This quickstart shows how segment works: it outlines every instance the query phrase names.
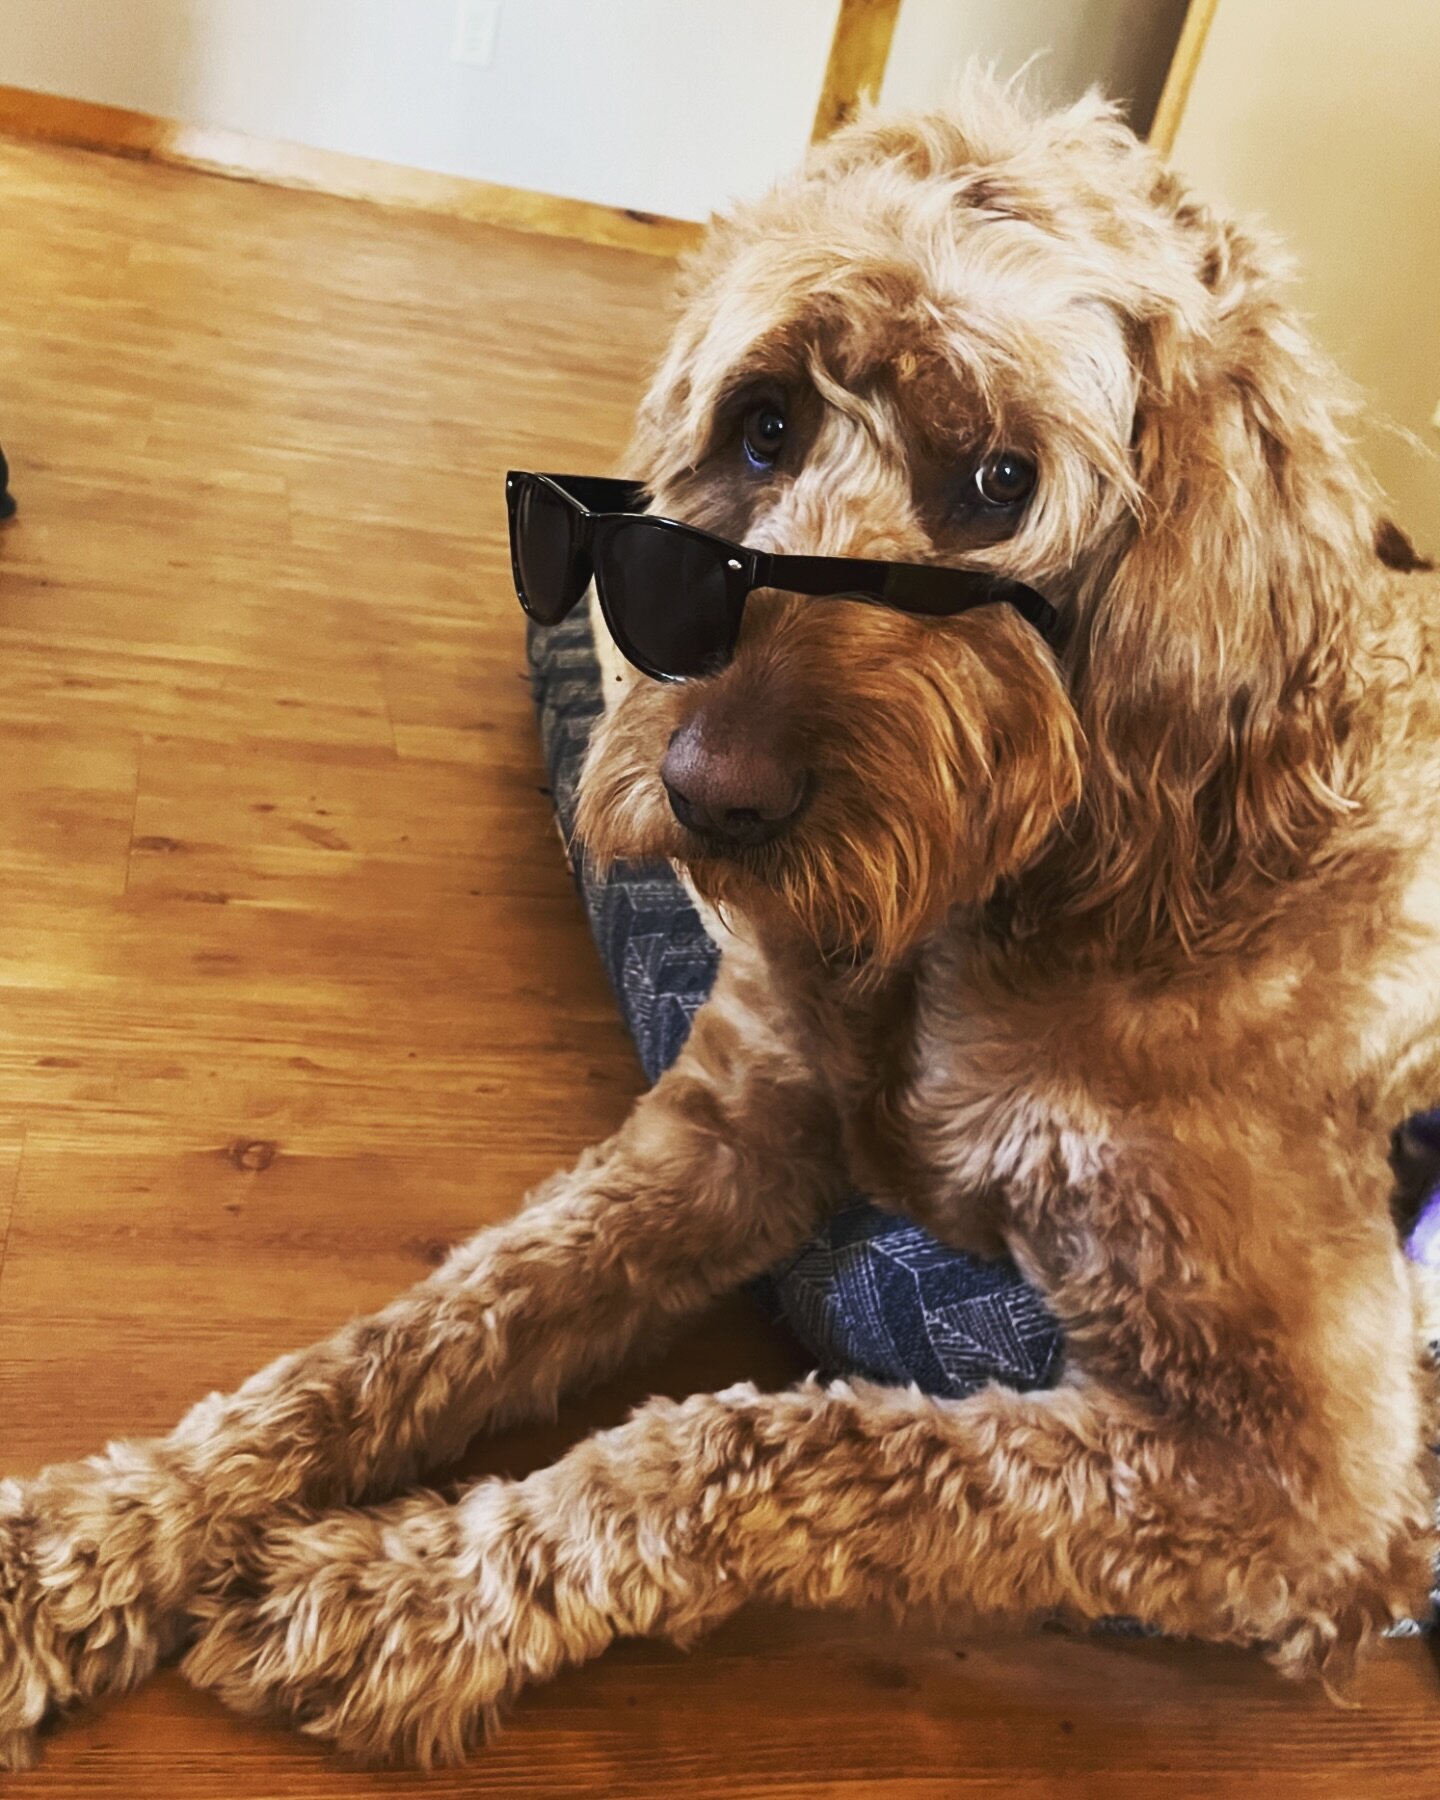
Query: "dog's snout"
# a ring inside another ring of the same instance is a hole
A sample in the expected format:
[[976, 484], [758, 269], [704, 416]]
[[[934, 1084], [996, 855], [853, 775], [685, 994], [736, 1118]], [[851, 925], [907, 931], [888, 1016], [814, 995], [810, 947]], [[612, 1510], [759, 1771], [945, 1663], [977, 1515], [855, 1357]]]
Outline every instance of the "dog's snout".
[[808, 776], [785, 753], [778, 739], [759, 726], [723, 728], [701, 711], [672, 736], [662, 763], [661, 775], [674, 814], [681, 824], [698, 834], [743, 847], [765, 843], [778, 836], [800, 811], [807, 794]]

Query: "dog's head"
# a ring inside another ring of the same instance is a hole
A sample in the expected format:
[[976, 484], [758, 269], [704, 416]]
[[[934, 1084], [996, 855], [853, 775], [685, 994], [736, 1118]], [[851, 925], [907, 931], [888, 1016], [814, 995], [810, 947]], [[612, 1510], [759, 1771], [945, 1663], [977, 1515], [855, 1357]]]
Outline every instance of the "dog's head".
[[761, 549], [994, 568], [1040, 589], [1062, 608], [1059, 656], [1003, 605], [942, 621], [774, 592], [752, 596], [735, 660], [712, 678], [676, 686], [638, 682], [596, 737], [582, 789], [581, 831], [594, 855], [676, 857], [708, 897], [828, 951], [892, 960], [951, 909], [1029, 883], [1061, 910], [1103, 909], [1112, 928], [1201, 934], [1218, 886], [1285, 853], [1336, 803], [1333, 775], [1343, 587], [1357, 569], [1369, 516], [1336, 424], [1338, 387], [1276, 296], [1266, 251], [1202, 207], [1098, 102], [1038, 118], [1001, 90], [980, 83], [955, 114], [857, 125], [815, 152], [801, 175], [715, 226], [683, 279], [680, 323], [640, 414], [633, 472], [652, 488], [655, 510]]

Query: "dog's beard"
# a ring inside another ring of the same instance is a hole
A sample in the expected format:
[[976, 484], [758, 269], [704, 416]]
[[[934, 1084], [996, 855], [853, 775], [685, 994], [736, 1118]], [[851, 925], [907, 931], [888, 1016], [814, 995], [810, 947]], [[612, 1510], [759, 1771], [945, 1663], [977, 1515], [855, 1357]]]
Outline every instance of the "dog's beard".
[[858, 632], [827, 667], [817, 656], [815, 678], [792, 701], [804, 721], [816, 771], [815, 798], [795, 827], [763, 846], [718, 848], [677, 823], [659, 776], [660, 762], [685, 700], [659, 685], [635, 688], [598, 729], [582, 777], [578, 832], [595, 864], [664, 858], [684, 865], [700, 894], [723, 914], [745, 919], [764, 937], [803, 942], [828, 960], [882, 968], [897, 962], [956, 907], [980, 902], [1033, 858], [1078, 795], [1080, 778], [1074, 716], [1053, 665], [1021, 623], [998, 617], [954, 640], [934, 633], [902, 660], [868, 619], [861, 628], [874, 634], [876, 653], [867, 663]]
[[916, 803], [916, 782], [908, 783], [911, 803], [881, 812], [867, 794], [895, 792], [877, 768], [821, 776], [822, 796], [798, 825], [776, 841], [757, 846], [718, 845], [682, 827], [674, 817], [657, 770], [674, 716], [667, 690], [637, 689], [597, 730], [582, 778], [577, 830], [592, 863], [601, 868], [615, 861], [669, 860], [683, 866], [700, 895], [734, 924], [742, 920], [766, 938], [804, 942], [829, 960], [862, 962], [894, 960], [946, 910], [954, 897], [961, 794], [954, 780], [931, 780], [926, 805]]
[[[765, 937], [803, 941], [828, 959], [861, 961], [898, 955], [947, 904], [951, 873], [950, 834], [944, 824], [927, 829], [911, 814], [886, 824], [858, 807], [850, 808], [850, 828], [839, 832], [811, 818], [780, 841], [757, 846], [717, 846], [682, 827], [674, 817], [658, 775], [654, 740], [620, 709], [602, 725], [593, 744], [582, 781], [577, 830], [589, 858], [601, 869], [616, 861], [670, 860], [684, 867], [699, 894], [731, 923], [746, 922]], [[822, 810], [831, 820], [839, 807], [832, 796]]]
[[680, 858], [698, 892], [726, 919], [739, 914], [763, 939], [788, 944], [799, 941], [833, 966], [882, 970], [897, 961], [945, 915], [956, 898], [955, 871], [919, 831], [907, 830], [897, 834], [875, 831], [819, 843], [801, 836], [754, 850], [717, 855], [702, 848]]

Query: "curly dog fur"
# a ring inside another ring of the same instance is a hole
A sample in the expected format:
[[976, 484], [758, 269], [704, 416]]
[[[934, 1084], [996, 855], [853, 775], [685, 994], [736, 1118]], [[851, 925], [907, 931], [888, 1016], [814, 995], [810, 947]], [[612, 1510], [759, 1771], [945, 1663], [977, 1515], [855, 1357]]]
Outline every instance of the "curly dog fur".
[[[818, 150], [798, 177], [716, 226], [684, 277], [680, 322], [639, 419], [635, 466], [660, 511], [764, 548], [994, 566], [1044, 589], [1064, 614], [1055, 652], [1004, 608], [938, 621], [772, 594], [754, 601], [734, 664], [700, 683], [634, 683], [591, 746], [581, 820], [594, 855], [674, 857], [734, 929], [716, 988], [681, 1059], [614, 1136], [395, 1304], [197, 1407], [173, 1434], [0, 1488], [0, 1744], [17, 1766], [49, 1710], [136, 1681], [188, 1637], [188, 1675], [243, 1710], [273, 1709], [367, 1757], [455, 1758], [519, 1689], [634, 1632], [688, 1639], [751, 1599], [1002, 1615], [1140, 1616], [1169, 1632], [1256, 1645], [1285, 1669], [1338, 1679], [1376, 1633], [1423, 1602], [1430, 1551], [1421, 1304], [1391, 1221], [1385, 1147], [1396, 1120], [1440, 1096], [1440, 595], [1351, 457], [1347, 393], [1286, 304], [1271, 246], [1212, 212], [1095, 100], [1045, 118], [982, 82], [954, 114], [859, 124]], [[958, 1247], [1010, 1251], [1065, 1327], [1066, 1369], [1054, 1389], [943, 1401], [856, 1383], [656, 1402], [526, 1480], [392, 1499], [487, 1424], [550, 1410], [561, 1391], [797, 1246], [852, 1181]], [[669, 742], [688, 729], [722, 750], [755, 734], [808, 780], [808, 804], [774, 841], [720, 850], [677, 822], [659, 773]], [[1001, 447], [1033, 459], [1039, 486], [1013, 529], [996, 530], [955, 499], [967, 470]], [[782, 396], [790, 423], [784, 460], [759, 473], [741, 455], [742, 420], [763, 396]]]

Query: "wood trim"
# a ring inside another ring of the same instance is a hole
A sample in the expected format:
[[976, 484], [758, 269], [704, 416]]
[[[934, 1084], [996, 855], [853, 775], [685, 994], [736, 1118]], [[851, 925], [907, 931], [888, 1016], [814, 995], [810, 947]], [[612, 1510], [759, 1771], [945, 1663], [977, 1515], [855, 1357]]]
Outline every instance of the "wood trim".
[[1148, 137], [1149, 144], [1167, 157], [1172, 151], [1191, 88], [1219, 0], [1190, 0]]
[[668, 257], [698, 242], [704, 227], [692, 222], [539, 193], [221, 129], [194, 126], [116, 107], [0, 85], [0, 133], [192, 168], [230, 177], [419, 210], [520, 231], [569, 238]]
[[901, 0], [842, 0], [812, 131], [812, 142], [818, 142], [855, 117], [862, 102], [877, 100], [891, 47]]

